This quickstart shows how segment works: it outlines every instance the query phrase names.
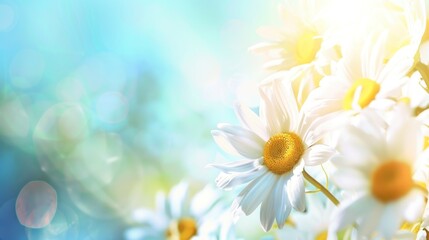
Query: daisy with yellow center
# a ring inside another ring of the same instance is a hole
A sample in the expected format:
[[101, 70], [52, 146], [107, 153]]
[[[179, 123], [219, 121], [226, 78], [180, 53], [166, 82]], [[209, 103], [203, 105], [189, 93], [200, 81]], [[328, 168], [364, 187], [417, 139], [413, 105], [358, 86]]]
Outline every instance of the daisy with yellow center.
[[236, 112], [244, 127], [222, 124], [218, 125], [218, 130], [211, 131], [215, 140], [221, 148], [228, 152], [239, 155], [248, 159], [232, 163], [211, 165], [222, 171], [216, 181], [219, 187], [225, 189], [233, 188], [245, 183], [246, 185], [233, 202], [232, 210], [237, 216], [242, 213], [249, 215], [261, 204], [260, 220], [264, 230], [268, 231], [276, 220], [278, 226], [282, 228], [292, 208], [303, 212], [306, 208], [303, 170], [305, 166], [311, 166], [318, 165], [326, 161], [334, 154], [334, 150], [327, 146], [318, 143], [322, 136], [321, 132], [317, 131], [320, 122], [308, 119], [299, 111], [290, 81], [281, 85], [275, 82], [273, 88], [261, 90], [262, 99], [259, 116], [251, 110], [242, 105], [235, 105]]
[[[380, 6], [375, 8], [366, 8], [360, 9], [363, 13], [370, 12], [370, 14], [360, 14], [355, 23], [359, 28], [344, 32], [346, 36], [339, 44], [341, 51], [342, 58], [332, 70], [332, 75], [327, 76], [320, 81], [320, 87], [311, 93], [309, 98], [315, 104], [309, 109], [313, 109], [315, 114], [322, 115], [331, 112], [355, 114], [366, 108], [374, 108], [380, 110], [385, 110], [394, 105], [396, 100], [401, 99], [401, 88], [408, 80], [407, 75], [415, 66], [418, 48], [424, 32], [426, 23], [425, 4], [423, 0], [394, 2], [381, 0], [382, 1], [366, 1], [358, 2], [358, 6], [373, 6]], [[367, 26], [361, 22], [372, 25]], [[339, 1], [347, 5], [347, 2]]]
[[168, 196], [160, 192], [157, 196], [157, 205], [155, 211], [144, 209], [139, 209], [134, 212], [133, 219], [142, 224], [142, 226], [129, 229], [125, 232], [124, 239], [129, 240], [180, 240], [203, 239], [211, 239], [228, 240], [234, 235], [232, 231], [232, 220], [226, 210], [226, 205], [223, 204], [219, 195], [212, 187], [208, 186], [194, 195], [192, 199], [188, 199], [188, 183], [182, 182], [172, 188]]
[[387, 38], [387, 32], [383, 32], [379, 37], [367, 39], [360, 49], [359, 44], [343, 48], [344, 53], [344, 58], [339, 61], [334, 75], [325, 77], [321, 80], [320, 87], [312, 92], [309, 97], [311, 104], [310, 110], [316, 116], [320, 116], [329, 113], [336, 113], [342, 116], [348, 116], [358, 114], [363, 110], [369, 108], [384, 111], [392, 107], [401, 96], [400, 88], [406, 83], [408, 72], [413, 68], [415, 52], [412, 52], [408, 46], [399, 50], [386, 63], [386, 51], [385, 47]]
[[326, 6], [326, 1], [316, 0], [303, 0], [295, 3], [285, 2], [285, 6], [279, 8], [284, 25], [280, 28], [266, 27], [259, 30], [260, 35], [268, 39], [270, 41], [257, 44], [249, 49], [252, 52], [265, 55], [267, 59], [265, 66], [266, 69], [275, 71], [286, 70], [296, 66], [317, 64], [319, 60], [319, 55], [325, 47], [323, 36], [325, 32], [323, 21], [321, 17], [323, 10]]
[[417, 183], [415, 176], [419, 163], [424, 155], [422, 150], [423, 138], [421, 131], [421, 124], [409, 114], [406, 105], [396, 107], [392, 113], [391, 118], [387, 120], [386, 128], [382, 128], [374, 119], [368, 119], [358, 128], [350, 126], [345, 129], [340, 137], [338, 149], [342, 155], [331, 159], [338, 168], [332, 177], [335, 184], [348, 193], [354, 193], [351, 197], [345, 199], [334, 212], [330, 229], [334, 233], [355, 222], [358, 230], [358, 239], [369, 237], [376, 232], [380, 233], [385, 239], [391, 239], [404, 221], [415, 222], [420, 218], [424, 205], [424, 191]]

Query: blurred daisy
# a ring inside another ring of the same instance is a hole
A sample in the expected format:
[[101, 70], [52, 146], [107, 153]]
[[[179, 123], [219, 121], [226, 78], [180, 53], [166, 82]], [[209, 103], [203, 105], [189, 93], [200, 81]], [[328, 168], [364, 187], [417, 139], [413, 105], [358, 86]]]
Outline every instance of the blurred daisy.
[[425, 157], [422, 150], [423, 140], [421, 132], [421, 124], [409, 114], [410, 110], [403, 106], [396, 108], [386, 128], [382, 128], [369, 119], [366, 127], [357, 128], [352, 125], [345, 129], [340, 139], [338, 149], [342, 155], [331, 159], [338, 169], [332, 177], [333, 182], [346, 192], [352, 192], [354, 195], [345, 199], [334, 212], [331, 220], [330, 231], [334, 233], [355, 222], [357, 223], [359, 240], [365, 236], [370, 238], [376, 229], [385, 239], [391, 239], [404, 221], [411, 222], [416, 222], [421, 215], [424, 205], [424, 194], [414, 178], [415, 173], [419, 166], [420, 158]]
[[282, 228], [292, 208], [303, 212], [306, 208], [303, 172], [304, 166], [318, 165], [328, 160], [335, 153], [330, 147], [316, 143], [322, 136], [317, 130], [321, 122], [317, 121], [309, 122], [304, 118], [304, 114], [298, 110], [296, 101], [290, 84], [275, 85], [269, 93], [261, 91], [262, 99], [259, 116], [248, 108], [239, 104], [235, 106], [236, 112], [244, 127], [222, 124], [218, 125], [219, 130], [213, 130], [212, 134], [215, 140], [221, 148], [228, 152], [240, 155], [248, 159], [232, 163], [211, 165], [222, 171], [216, 180], [217, 185], [224, 189], [229, 189], [242, 184], [247, 184], [234, 201], [232, 207], [233, 212], [236, 217], [242, 213], [249, 215], [260, 205], [260, 220], [263, 228], [266, 232], [271, 228], [275, 218], [279, 227]]
[[263, 54], [268, 58], [267, 62], [264, 66], [266, 69], [275, 71], [286, 70], [299, 65], [310, 65], [317, 60], [320, 50], [326, 45], [323, 41], [323, 37], [326, 27], [320, 17], [326, 3], [326, 1], [314, 0], [305, 0], [301, 1], [285, 1], [285, 4], [278, 8], [284, 24], [282, 28], [267, 27], [259, 29], [259, 34], [270, 41], [261, 43], [250, 48], [251, 52]]
[[223, 240], [233, 239], [232, 220], [227, 213], [225, 206], [219, 202], [221, 197], [209, 186], [208, 186], [194, 196], [190, 202], [188, 199], [188, 183], [182, 182], [172, 188], [167, 198], [162, 192], [157, 195], [156, 210], [141, 209], [134, 212], [133, 218], [140, 223], [139, 226], [129, 229], [125, 233], [125, 239], [130, 240], [155, 240], [159, 239], [176, 240], [203, 239]]

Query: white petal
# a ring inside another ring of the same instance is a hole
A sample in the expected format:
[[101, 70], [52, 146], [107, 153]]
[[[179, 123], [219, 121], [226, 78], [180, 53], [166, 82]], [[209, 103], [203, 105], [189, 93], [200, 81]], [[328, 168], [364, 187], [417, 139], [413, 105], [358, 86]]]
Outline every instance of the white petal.
[[409, 222], [414, 222], [421, 218], [423, 214], [425, 205], [425, 199], [420, 190], [414, 189], [409, 193], [409, 194], [402, 199], [400, 200], [399, 205], [400, 205], [399, 209], [402, 209], [405, 220]]
[[223, 123], [219, 123], [221, 124], [218, 124], [218, 128], [225, 133], [228, 134], [242, 138], [250, 139], [255, 142], [261, 145], [261, 146], [265, 145], [266, 141], [263, 140], [263, 139], [253, 132], [239, 126], [235, 126], [230, 124]]
[[[274, 187], [263, 201], [261, 206], [260, 213], [260, 221], [264, 230], [266, 232], [270, 230], [274, 222], [276, 209], [278, 206], [275, 205], [276, 198], [275, 191], [275, 187]], [[276, 184], [278, 181], [278, 177], [276, 177]]]
[[277, 224], [280, 229], [284, 226], [286, 220], [290, 213], [292, 208], [288, 199], [286, 185], [286, 180], [290, 177], [285, 175], [280, 177], [279, 181], [278, 181], [274, 190], [275, 192], [275, 201], [274, 205], [278, 208], [276, 212], [276, 218]]
[[221, 173], [215, 180], [217, 187], [227, 190], [242, 184], [247, 183], [257, 178], [267, 172], [266, 168], [261, 166], [261, 167], [256, 168], [247, 172], [243, 172], [234, 174], [229, 174]]
[[216, 201], [220, 196], [219, 192], [215, 191], [211, 185], [207, 185], [207, 186], [203, 188], [204, 189], [200, 191], [194, 195], [191, 202], [190, 209], [193, 216], [202, 216], [203, 214], [208, 212], [213, 206], [216, 202]]
[[365, 211], [364, 215], [359, 222], [358, 233], [358, 239], [364, 239], [370, 235], [377, 227], [380, 221], [380, 219], [382, 215], [384, 207], [380, 206], [380, 204], [374, 202], [375, 204], [366, 206], [368, 207]]
[[383, 149], [384, 143], [377, 142], [372, 138], [366, 134], [360, 129], [358, 129], [352, 126], [350, 126], [344, 130], [341, 135], [338, 144], [338, 148], [339, 152], [343, 154], [347, 164], [351, 166], [358, 167], [365, 169], [377, 162], [381, 154], [385, 154], [379, 149]]
[[387, 129], [387, 124], [385, 120], [381, 115], [380, 112], [370, 108], [366, 108], [361, 111], [359, 116], [355, 117], [356, 121], [357, 120], [354, 124], [357, 128], [361, 129], [368, 135], [377, 142], [384, 142], [385, 136], [385, 129]]
[[312, 166], [319, 165], [329, 160], [336, 152], [335, 150], [328, 146], [323, 144], [318, 144], [312, 146], [305, 151], [303, 156], [302, 157], [304, 160], [306, 165], [308, 166]]
[[335, 233], [347, 226], [351, 224], [357, 219], [363, 215], [366, 211], [367, 206], [372, 202], [370, 197], [367, 195], [362, 195], [342, 201], [338, 208], [334, 210], [331, 219], [331, 223], [329, 229], [329, 233]]
[[235, 148], [221, 131], [217, 130], [212, 130], [211, 133], [216, 144], [225, 152], [235, 156], [241, 156]]
[[383, 31], [378, 37], [374, 44], [372, 36], [365, 42], [364, 48], [362, 50], [362, 72], [363, 76], [370, 79], [377, 80], [379, 74], [380, 74], [384, 59], [386, 57], [385, 52], [385, 46], [387, 41], [388, 33], [387, 31]]
[[409, 46], [405, 46], [396, 52], [395, 54], [389, 61], [383, 69], [379, 77], [381, 84], [387, 83], [391, 84], [401, 80], [401, 78], [405, 77], [406, 75], [414, 64], [414, 53], [409, 52], [411, 50]]
[[344, 190], [352, 191], [365, 190], [369, 185], [368, 177], [363, 174], [362, 172], [355, 169], [349, 168], [342, 168], [338, 170], [332, 175], [332, 181], [340, 188]]
[[189, 186], [187, 182], [180, 182], [180, 183], [171, 189], [169, 195], [169, 199], [171, 214], [172, 217], [177, 218], [184, 214], [185, 209], [183, 209], [188, 193], [188, 186]]
[[257, 159], [261, 157], [262, 155], [263, 147], [258, 140], [241, 136], [237, 136], [223, 132], [224, 131], [214, 131], [216, 130], [212, 131], [212, 135], [220, 137], [223, 137], [225, 141], [226, 141], [242, 156], [251, 159]]
[[236, 104], [235, 107], [235, 111], [238, 117], [241, 121], [243, 125], [244, 125], [252, 131], [254, 132], [265, 141], [268, 141], [269, 137], [266, 128], [263, 124], [260, 118], [249, 108], [248, 107], [241, 104]]
[[423, 229], [421, 229], [418, 233], [416, 239], [417, 240], [427, 240], [427, 234], [425, 230]]
[[297, 129], [298, 125], [297, 127], [299, 116], [299, 112], [298, 107], [294, 93], [292, 87], [291, 81], [282, 81], [280, 84], [280, 81], [277, 81], [273, 84], [274, 96], [277, 100], [279, 105], [283, 110], [284, 113], [287, 114], [287, 119], [289, 119], [290, 124], [289, 129], [293, 130]]
[[391, 239], [395, 233], [399, 228], [402, 221], [402, 219], [395, 204], [388, 204], [384, 209], [380, 222], [380, 226], [379, 228], [382, 235], [387, 239]]
[[166, 196], [164, 192], [158, 192], [156, 195], [156, 211], [160, 213], [165, 215], [169, 215], [170, 209], [169, 211], [169, 207], [167, 203]]
[[211, 164], [207, 166], [216, 168], [225, 173], [237, 173], [250, 171], [254, 169], [258, 166], [260, 165], [258, 160], [243, 160], [239, 161], [236, 161], [227, 163], [219, 164]]
[[417, 157], [418, 152], [422, 149], [423, 139], [421, 132], [421, 125], [416, 119], [406, 118], [402, 115], [402, 121], [399, 119], [397, 119], [398, 122], [391, 124], [386, 133], [386, 136], [388, 148], [388, 152], [392, 157], [403, 160], [414, 161]]
[[270, 191], [274, 184], [275, 179], [275, 175], [270, 172], [266, 172], [266, 173], [253, 181], [244, 189], [240, 193], [234, 201], [233, 206], [233, 211], [237, 208], [241, 209], [247, 216], [254, 211], [261, 203], [265, 199], [267, 195]]
[[277, 100], [270, 98], [266, 92], [260, 88], [260, 93], [262, 100], [260, 107], [260, 117], [264, 117], [268, 130], [270, 136], [277, 134], [284, 131], [288, 130], [290, 125], [289, 120], [285, 114], [279, 106]]
[[344, 126], [348, 123], [348, 114], [344, 112], [333, 112], [313, 119], [307, 116], [301, 128], [298, 132], [298, 135], [302, 136], [303, 141], [308, 145], [312, 145], [317, 142], [323, 138], [325, 134], [333, 131]]
[[304, 179], [302, 174], [296, 175], [295, 174], [288, 180], [287, 185], [287, 191], [289, 199], [290, 202], [294, 209], [301, 212], [305, 211], [306, 207], [305, 196]]

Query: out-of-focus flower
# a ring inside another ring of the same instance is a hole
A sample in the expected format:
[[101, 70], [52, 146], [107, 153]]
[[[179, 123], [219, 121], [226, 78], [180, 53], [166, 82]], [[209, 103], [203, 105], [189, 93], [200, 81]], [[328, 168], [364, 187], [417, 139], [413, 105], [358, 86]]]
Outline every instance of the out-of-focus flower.
[[142, 209], [135, 211], [134, 218], [140, 225], [129, 229], [125, 233], [126, 240], [155, 240], [159, 239], [176, 240], [196, 240], [200, 239], [209, 240], [223, 240], [234, 239], [234, 233], [232, 229], [232, 219], [226, 210], [227, 209], [221, 201], [221, 197], [209, 186], [205, 187], [202, 191], [198, 192], [191, 200], [188, 197], [188, 183], [182, 182], [174, 186], [167, 197], [162, 193], [157, 194], [156, 208], [154, 211], [146, 209]]
[[422, 149], [423, 141], [420, 124], [417, 119], [413, 118], [406, 106], [402, 105], [396, 108], [392, 114], [391, 119], [387, 121], [387, 128], [382, 128], [371, 119], [359, 128], [349, 125], [343, 132], [339, 144], [338, 149], [342, 155], [331, 159], [338, 168], [332, 177], [334, 182], [342, 189], [353, 194], [342, 201], [339, 208], [335, 210], [331, 219], [330, 232], [334, 233], [340, 230], [356, 221], [358, 232], [358, 239], [369, 237], [376, 230], [387, 239], [391, 239], [404, 221], [415, 222], [421, 217], [424, 204], [424, 195], [414, 176], [420, 165], [418, 164], [425, 155]]
[[326, 31], [326, 25], [321, 17], [327, 1], [305, 0], [294, 2], [285, 0], [285, 4], [279, 7], [279, 11], [283, 21], [283, 26], [279, 28], [267, 27], [259, 29], [259, 33], [269, 41], [260, 43], [251, 47], [249, 51], [266, 55], [267, 61], [264, 67], [269, 70], [274, 71], [286, 70], [299, 65], [306, 65], [310, 67], [318, 61], [321, 50], [330, 47], [324, 40], [324, 35]]
[[264, 230], [268, 231], [276, 220], [278, 226], [282, 228], [292, 208], [302, 212], [306, 209], [303, 171], [305, 166], [311, 166], [318, 165], [326, 161], [334, 154], [334, 150], [327, 146], [316, 143], [323, 135], [315, 133], [321, 121], [307, 121], [303, 113], [299, 111], [290, 82], [282, 85], [275, 85], [269, 95], [261, 90], [262, 99], [259, 116], [248, 108], [239, 104], [235, 106], [236, 112], [244, 127], [222, 124], [218, 124], [219, 130], [213, 130], [212, 135], [220, 147], [227, 152], [240, 155], [248, 159], [226, 164], [217, 164], [211, 165], [222, 171], [216, 181], [219, 188], [228, 189], [243, 184], [247, 184], [234, 201], [232, 209], [236, 216], [242, 213], [247, 215], [251, 213], [261, 204], [260, 215], [260, 220]]

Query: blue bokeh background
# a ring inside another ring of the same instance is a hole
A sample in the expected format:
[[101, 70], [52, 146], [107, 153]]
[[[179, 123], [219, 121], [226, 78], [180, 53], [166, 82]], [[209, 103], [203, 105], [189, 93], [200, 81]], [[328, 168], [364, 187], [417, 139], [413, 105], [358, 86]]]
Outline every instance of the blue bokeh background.
[[[276, 20], [277, 1], [257, 1], [137, 0], [60, 0], [11, 0], [0, 2], [0, 239], [122, 239], [123, 231], [133, 224], [129, 218], [134, 209], [153, 206], [155, 193], [160, 190], [167, 190], [183, 178], [201, 186], [212, 182], [217, 173], [204, 167], [208, 164], [223, 159], [211, 138], [210, 131], [219, 122], [236, 122], [231, 106], [237, 99], [253, 107], [257, 104], [257, 84], [264, 74], [260, 67], [260, 59], [248, 53], [247, 48], [261, 40], [255, 31], [259, 26], [270, 24]], [[47, 181], [57, 192], [57, 213], [50, 228], [34, 229], [23, 227], [17, 219], [15, 203], [19, 193], [25, 184], [37, 180]]]

